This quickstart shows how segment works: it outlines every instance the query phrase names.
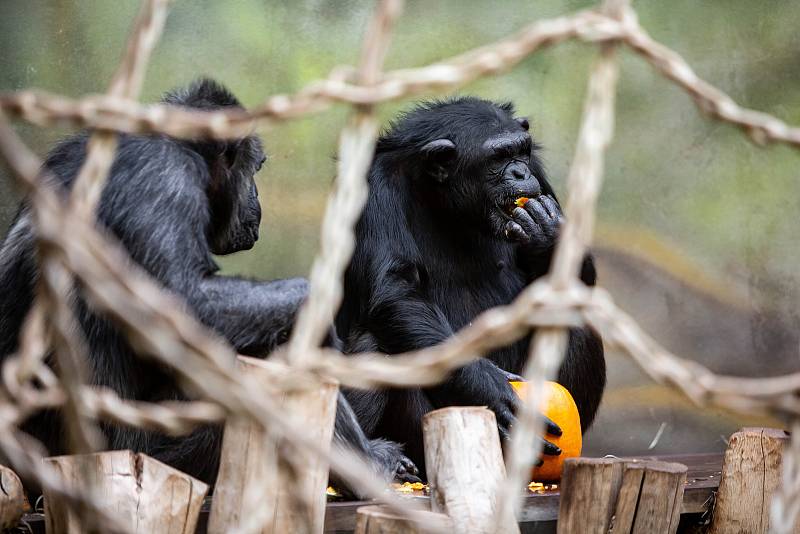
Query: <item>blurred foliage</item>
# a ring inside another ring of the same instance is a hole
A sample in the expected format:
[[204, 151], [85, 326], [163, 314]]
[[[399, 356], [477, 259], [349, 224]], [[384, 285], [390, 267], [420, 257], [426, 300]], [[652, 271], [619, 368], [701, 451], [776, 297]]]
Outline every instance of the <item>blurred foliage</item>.
[[[723, 282], [755, 304], [796, 320], [800, 281], [797, 215], [800, 210], [800, 154], [786, 147], [757, 148], [732, 127], [711, 121], [699, 114], [687, 95], [663, 80], [641, 59], [623, 50], [616, 137], [608, 157], [606, 182], [599, 204], [599, 225], [605, 228], [646, 230], [660, 236], [712, 277]], [[227, 83], [246, 105], [254, 105], [269, 94], [296, 91], [312, 80], [325, 77], [335, 65], [357, 62], [361, 38], [373, 4], [365, 1], [176, 0], [148, 72], [143, 99], [150, 101], [204, 73]], [[656, 38], [682, 54], [701, 76], [722, 89], [743, 105], [769, 112], [800, 125], [800, 34], [796, 30], [800, 4], [794, 0], [640, 1], [634, 3], [644, 27]], [[0, 91], [36, 87], [73, 96], [104, 91], [116, 66], [139, 0], [0, 0]], [[220, 260], [226, 272], [268, 278], [306, 274], [315, 253], [324, 201], [335, 173], [334, 159], [338, 134], [348, 110], [342, 106], [308, 118], [261, 131], [272, 160], [258, 176], [264, 212], [264, 236], [254, 250]], [[588, 69], [596, 50], [581, 43], [566, 43], [533, 56], [509, 73], [477, 82], [459, 91], [499, 100], [512, 100], [521, 114], [529, 115], [555, 186], [561, 194], [576, 135]], [[545, 0], [535, 2], [444, 0], [433, 2], [410, 1], [397, 29], [387, 63], [388, 68], [421, 66], [507, 36], [534, 19], [557, 16], [593, 5], [589, 1]], [[20, 132], [41, 154], [67, 130], [43, 130], [20, 124]], [[4, 168], [0, 185], [0, 222], [7, 224], [16, 203]], [[386, 120], [410, 104], [406, 101], [380, 107], [381, 117]]]

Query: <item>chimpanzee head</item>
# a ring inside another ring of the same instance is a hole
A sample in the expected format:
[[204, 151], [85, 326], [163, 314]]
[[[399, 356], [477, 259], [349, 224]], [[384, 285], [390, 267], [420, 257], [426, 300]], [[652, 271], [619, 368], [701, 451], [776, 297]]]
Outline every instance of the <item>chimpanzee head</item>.
[[517, 116], [511, 103], [498, 104], [473, 97], [462, 97], [449, 100], [421, 104], [401, 117], [378, 142], [377, 153], [386, 155], [393, 166], [403, 165], [403, 174], [411, 177], [414, 196], [421, 201], [433, 203], [432, 208], [465, 226], [475, 223], [501, 237], [517, 201], [520, 197], [534, 198], [542, 194], [552, 195], [552, 190], [545, 177], [542, 165], [536, 154], [537, 146], [530, 134], [528, 120]]
[[[191, 141], [186, 144], [203, 157], [208, 167], [210, 179], [207, 188], [210, 217], [210, 222], [207, 234], [210, 249], [215, 254], [223, 255], [252, 248], [258, 237], [261, 214], [261, 209], [254, 177], [266, 160], [261, 141], [257, 136], [249, 136], [240, 139], [224, 141], [208, 140]], [[168, 104], [203, 110], [213, 110], [225, 108], [244, 109], [239, 102], [228, 89], [213, 80], [204, 78], [196, 81], [187, 87], [166, 95], [163, 101]]]

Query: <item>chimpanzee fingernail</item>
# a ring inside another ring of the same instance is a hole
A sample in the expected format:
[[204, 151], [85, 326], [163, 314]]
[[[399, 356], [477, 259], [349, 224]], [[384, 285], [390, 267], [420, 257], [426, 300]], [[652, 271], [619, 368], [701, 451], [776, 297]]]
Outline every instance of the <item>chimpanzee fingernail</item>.
[[517, 222], [510, 221], [507, 225], [505, 230], [507, 238], [518, 240], [523, 240], [527, 238], [527, 235], [521, 226]]
[[548, 434], [549, 434], [557, 436], [561, 436], [562, 435], [562, 431], [558, 425], [551, 421], [547, 421], [546, 427], [548, 428], [546, 430]]
[[545, 441], [543, 449], [544, 454], [551, 455], [558, 455], [562, 453], [561, 449], [557, 446], [549, 442]]

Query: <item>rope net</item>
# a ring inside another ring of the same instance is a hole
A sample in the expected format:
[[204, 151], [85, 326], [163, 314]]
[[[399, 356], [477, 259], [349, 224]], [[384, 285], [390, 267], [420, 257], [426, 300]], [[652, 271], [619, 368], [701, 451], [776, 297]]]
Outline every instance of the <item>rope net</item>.
[[[365, 36], [357, 68], [336, 67], [330, 76], [289, 95], [273, 95], [251, 110], [202, 112], [137, 102], [148, 60], [164, 28], [169, 0], [144, 0], [119, 66], [106, 94], [74, 99], [34, 90], [0, 93], [0, 153], [30, 200], [37, 238], [41, 274], [34, 303], [22, 329], [18, 351], [3, 364], [0, 394], [0, 450], [14, 468], [81, 512], [83, 520], [113, 531], [126, 531], [93, 498], [92, 488], [70, 488], [42, 459], [43, 447], [16, 427], [35, 410], [61, 406], [73, 453], [95, 451], [100, 444], [97, 420], [181, 435], [204, 423], [219, 422], [231, 416], [248, 417], [291, 446], [280, 448], [286, 456], [298, 448], [328, 458], [332, 469], [357, 490], [376, 498], [410, 519], [422, 520], [414, 506], [393, 496], [356, 454], [336, 447], [329, 451], [305, 437], [302, 426], [234, 366], [236, 354], [127, 258], [125, 250], [94, 221], [94, 212], [115, 154], [118, 133], [161, 133], [180, 138], [234, 138], [251, 134], [255, 129], [321, 112], [336, 104], [352, 105], [352, 113], [340, 136], [338, 172], [323, 220], [321, 246], [310, 272], [310, 294], [300, 313], [290, 342], [270, 357], [286, 360], [296, 377], [276, 384], [276, 393], [325, 377], [353, 387], [433, 385], [453, 370], [536, 329], [524, 378], [533, 382], [554, 379], [562, 361], [568, 327], [587, 323], [601, 335], [605, 344], [624, 351], [652, 380], [674, 387], [697, 404], [744, 412], [778, 412], [800, 422], [800, 373], [771, 378], [737, 378], [719, 375], [660, 346], [600, 288], [588, 288], [578, 281], [579, 263], [592, 237], [596, 201], [601, 188], [605, 150], [612, 139], [619, 49], [628, 49], [690, 95], [699, 109], [711, 118], [738, 126], [755, 144], [784, 143], [800, 149], [800, 130], [770, 115], [739, 106], [724, 93], [698, 77], [682, 57], [646, 34], [627, 0], [607, 0], [593, 9], [530, 24], [509, 38], [421, 68], [382, 71], [382, 66], [403, 1], [379, 0]], [[425, 93], [450, 90], [510, 69], [535, 52], [571, 39], [595, 46], [599, 52], [590, 72], [581, 125], [569, 175], [564, 224], [550, 273], [529, 286], [511, 304], [490, 309], [441, 345], [387, 358], [377, 353], [348, 356], [319, 347], [342, 297], [342, 278], [354, 246], [353, 230], [367, 197], [366, 177], [379, 128], [374, 109], [381, 103]], [[198, 401], [156, 404], [124, 400], [111, 390], [85, 385], [86, 352], [70, 303], [69, 292], [77, 280], [85, 290], [92, 306], [113, 319], [135, 345], [175, 371], [182, 384], [198, 394]], [[44, 127], [59, 124], [93, 129], [86, 159], [69, 198], [63, 200], [41, 175], [41, 160], [20, 141], [8, 120], [17, 119]], [[521, 505], [523, 483], [542, 443], [534, 438], [543, 425], [533, 409], [540, 401], [530, 394], [514, 427], [496, 531]], [[784, 461], [784, 480], [772, 505], [771, 529], [790, 533], [800, 506], [800, 434], [794, 433]], [[265, 518], [253, 517], [240, 531], [259, 532]], [[43, 361], [50, 352], [58, 364], [58, 377]], [[292, 466], [291, 457], [280, 464]]]

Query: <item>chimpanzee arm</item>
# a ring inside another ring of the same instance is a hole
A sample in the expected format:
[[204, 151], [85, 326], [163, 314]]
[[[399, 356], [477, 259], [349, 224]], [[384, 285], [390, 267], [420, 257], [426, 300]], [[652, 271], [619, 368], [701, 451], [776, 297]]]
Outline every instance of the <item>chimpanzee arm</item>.
[[[378, 342], [379, 348], [391, 354], [428, 347], [444, 341], [453, 333], [452, 327], [439, 307], [426, 297], [427, 275], [424, 268], [409, 261], [391, 262], [384, 275], [377, 277], [369, 314], [370, 320], [369, 329]], [[510, 375], [485, 358], [480, 358], [456, 370], [441, 384], [425, 389], [425, 393], [435, 408], [458, 405], [486, 405], [495, 412], [501, 436], [507, 437], [508, 430], [514, 419], [513, 411], [518, 400], [508, 382]]]
[[[412, 482], [419, 482], [418, 471], [415, 465], [403, 452], [403, 447], [397, 443], [378, 438], [374, 439], [367, 438], [351, 406], [341, 391], [338, 396], [336, 416], [334, 428], [334, 442], [339, 446], [350, 449], [369, 460], [377, 475], [386, 480], [396, 480]], [[348, 485], [340, 478], [331, 474], [331, 483], [336, 487], [348, 491]], [[367, 498], [367, 495], [353, 495], [358, 498]]]
[[567, 355], [559, 371], [558, 382], [568, 389], [576, 402], [579, 412], [582, 431], [586, 431], [591, 424], [601, 401], [602, 396], [606, 381], [606, 367], [604, 357], [604, 351], [601, 339], [590, 327], [570, 328]]
[[381, 351], [393, 354], [424, 348], [440, 343], [452, 335], [453, 330], [441, 309], [426, 296], [427, 274], [423, 267], [410, 260], [389, 260], [381, 270], [371, 277], [375, 282], [369, 298], [367, 327], [376, 340]]
[[200, 279], [188, 299], [190, 305], [200, 320], [230, 342], [241, 353], [256, 356], [264, 356], [277, 346], [287, 340], [299, 308], [308, 293], [308, 283], [305, 279], [297, 278], [267, 282], [259, 282], [240, 278], [211, 275]]

